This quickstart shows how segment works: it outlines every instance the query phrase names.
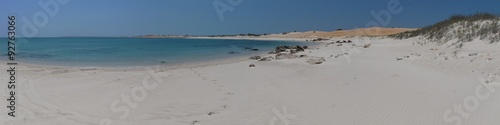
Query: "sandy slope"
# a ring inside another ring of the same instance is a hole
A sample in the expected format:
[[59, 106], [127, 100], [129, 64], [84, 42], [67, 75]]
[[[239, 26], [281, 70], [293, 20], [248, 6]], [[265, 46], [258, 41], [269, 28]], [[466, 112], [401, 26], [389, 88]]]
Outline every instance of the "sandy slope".
[[316, 38], [320, 37], [322, 38], [339, 37], [343, 37], [364, 36], [384, 36], [409, 31], [415, 30], [417, 29], [405, 28], [389, 28], [374, 27], [370, 28], [363, 28], [348, 30], [334, 31], [330, 32], [320, 31], [297, 32], [293, 32], [286, 34], [273, 34], [262, 37], [275, 38]]
[[[462, 104], [467, 97], [474, 96], [477, 86], [497, 86], [500, 69], [494, 69], [500, 65], [500, 55], [499, 44], [490, 45], [478, 40], [467, 45], [454, 56], [452, 49], [432, 44], [420, 44], [419, 39], [398, 40], [355, 37], [350, 40], [373, 45], [369, 48], [364, 48], [321, 44], [317, 47], [302, 53], [310, 56], [325, 57], [326, 62], [319, 65], [309, 65], [304, 58], [281, 60], [268, 62], [244, 61], [199, 67], [185, 65], [172, 69], [165, 67], [103, 68], [78, 68], [35, 66], [20, 67], [19, 108], [15, 121], [2, 115], [0, 121], [6, 125], [96, 125], [104, 119], [111, 119], [115, 125], [270, 125], [319, 125], [346, 124], [455, 124], [455, 122], [446, 122], [445, 117], [456, 117], [463, 120], [462, 124], [500, 124], [500, 107], [500, 94], [482, 89], [481, 93], [490, 93], [489, 97], [479, 101], [476, 111], [466, 111], [470, 116], [461, 118], [457, 113], [446, 114], [446, 110], [453, 109], [453, 104]], [[113, 112], [113, 101], [127, 101], [131, 95], [137, 95], [136, 100], [132, 97], [129, 103], [117, 103], [116, 108], [130, 109], [130, 115], [123, 115], [124, 112]], [[494, 82], [486, 85], [479, 78], [490, 79]], [[2, 73], [0, 79], [4, 82], [7, 77]], [[144, 90], [142, 94], [131, 94], [132, 91], [142, 93], [138, 90]], [[334, 57], [349, 52], [349, 56]], [[255, 64], [256, 68], [249, 68], [248, 64]], [[5, 108], [0, 108], [0, 112], [7, 112]], [[469, 56], [470, 53], [479, 53], [475, 56]], [[2, 100], [0, 105], [7, 105]], [[5, 65], [1, 65], [0, 68], [5, 69]], [[399, 62], [396, 58], [403, 58]]]
[[285, 39], [289, 40], [290, 39], [294, 40], [301, 39], [305, 40], [308, 39], [323, 38], [344, 37], [367, 36], [384, 36], [401, 33], [403, 32], [417, 30], [414, 28], [390, 28], [374, 27], [369, 28], [360, 28], [347, 30], [331, 31], [318, 31], [296, 32], [291, 32], [285, 33], [271, 34], [260, 36], [241, 36], [219, 37], [194, 36], [159, 35], [155, 35], [137, 36], [137, 38], [200, 38], [207, 39], [205, 38], [211, 39], [209, 38], [222, 39], [276, 39], [281, 40]]

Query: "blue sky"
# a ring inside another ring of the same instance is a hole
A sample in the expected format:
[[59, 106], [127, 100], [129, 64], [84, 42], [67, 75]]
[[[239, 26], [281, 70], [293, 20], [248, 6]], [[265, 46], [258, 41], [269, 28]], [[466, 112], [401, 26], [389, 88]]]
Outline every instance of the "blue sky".
[[[348, 29], [365, 26], [369, 21], [377, 21], [369, 11], [377, 12], [388, 9], [387, 5], [391, 0], [262, 0], [242, 0], [243, 2], [237, 5], [232, 5], [227, 1], [238, 1], [236, 0], [218, 0], [234, 9], [223, 14], [225, 20], [221, 21], [213, 5], [214, 0], [70, 0], [66, 5], [59, 5], [59, 12], [53, 17], [48, 17], [47, 25], [35, 26], [38, 30], [34, 35], [39, 37], [56, 36], [132, 36], [150, 34], [168, 34], [179, 35], [183, 34], [200, 35], [227, 34], [252, 33], [275, 33], [293, 31], [303, 31], [316, 30], [331, 31], [339, 28]], [[399, 1], [404, 10], [400, 13], [391, 15], [392, 19], [386, 27], [423, 27], [444, 19], [454, 14], [469, 14], [480, 12], [500, 13], [500, 1], [495, 0], [392, 0]], [[44, 2], [57, 0], [0, 0], [0, 17], [6, 21], [8, 15], [17, 15], [17, 34], [22, 35], [24, 24], [23, 17], [32, 22], [34, 14], [38, 12], [46, 13], [38, 3], [40, 1]], [[7, 24], [5, 23], [0, 26], [0, 36], [4, 37], [7, 33]]]

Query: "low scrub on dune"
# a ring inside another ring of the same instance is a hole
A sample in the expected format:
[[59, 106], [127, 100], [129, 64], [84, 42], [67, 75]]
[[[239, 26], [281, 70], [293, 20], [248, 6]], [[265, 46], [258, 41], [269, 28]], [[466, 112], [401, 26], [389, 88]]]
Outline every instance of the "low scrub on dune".
[[452, 16], [448, 19], [437, 23], [414, 31], [410, 31], [392, 35], [388, 36], [395, 39], [405, 39], [415, 37], [422, 37], [432, 42], [444, 43], [452, 40], [457, 39], [459, 43], [468, 42], [478, 38], [482, 40], [486, 40], [492, 42], [490, 43], [500, 42], [500, 17], [497, 15], [486, 13], [479, 13], [471, 15], [456, 15]]

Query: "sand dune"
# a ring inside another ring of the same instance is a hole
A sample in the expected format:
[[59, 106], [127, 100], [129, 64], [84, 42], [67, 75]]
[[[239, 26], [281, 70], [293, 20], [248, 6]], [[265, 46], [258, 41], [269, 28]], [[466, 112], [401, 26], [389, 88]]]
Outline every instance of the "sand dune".
[[317, 31], [297, 32], [279, 33], [260, 36], [218, 36], [214, 37], [200, 36], [195, 36], [173, 35], [154, 35], [136, 36], [139, 38], [199, 38], [232, 39], [240, 39], [244, 38], [257, 39], [274, 39], [278, 38], [281, 39], [286, 38], [287, 40], [292, 39], [300, 39], [323, 38], [343, 37], [366, 36], [383, 36], [395, 34], [410, 31], [417, 30], [414, 28], [389, 28], [375, 27], [370, 28], [362, 28], [347, 30], [333, 31], [329, 32], [325, 31]]
[[405, 28], [389, 28], [374, 27], [370, 28], [364, 28], [349, 30], [334, 31], [330, 32], [320, 31], [297, 32], [293, 32], [286, 34], [273, 34], [266, 36], [262, 36], [264, 37], [279, 38], [320, 38], [341, 37], [345, 37], [362, 36], [383, 36], [388, 35], [395, 34], [408, 31], [416, 30], [417, 29]]

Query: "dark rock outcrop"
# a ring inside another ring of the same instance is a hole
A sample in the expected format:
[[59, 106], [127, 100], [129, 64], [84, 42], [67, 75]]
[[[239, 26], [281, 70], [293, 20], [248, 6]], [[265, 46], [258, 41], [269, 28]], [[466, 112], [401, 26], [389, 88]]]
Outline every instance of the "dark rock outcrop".
[[276, 47], [274, 51], [269, 52], [268, 54], [278, 54], [283, 52], [287, 52], [288, 50], [293, 54], [299, 52], [305, 51], [305, 49], [308, 49], [308, 46], [302, 46], [296, 45], [294, 46], [280, 46]]

